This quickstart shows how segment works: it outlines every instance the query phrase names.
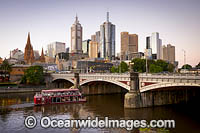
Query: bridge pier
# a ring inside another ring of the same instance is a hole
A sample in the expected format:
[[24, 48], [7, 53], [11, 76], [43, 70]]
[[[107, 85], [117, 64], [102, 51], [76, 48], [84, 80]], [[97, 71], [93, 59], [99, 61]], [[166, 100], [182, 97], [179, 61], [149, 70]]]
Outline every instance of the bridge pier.
[[130, 90], [125, 96], [124, 103], [124, 107], [127, 108], [141, 108], [142, 106], [142, 101], [138, 85], [139, 83], [139, 74], [134, 72], [130, 72]]
[[81, 92], [82, 92], [80, 84], [80, 80], [79, 73], [74, 73], [74, 80], [75, 78], [74, 87], [75, 89], [79, 89], [80, 91]]

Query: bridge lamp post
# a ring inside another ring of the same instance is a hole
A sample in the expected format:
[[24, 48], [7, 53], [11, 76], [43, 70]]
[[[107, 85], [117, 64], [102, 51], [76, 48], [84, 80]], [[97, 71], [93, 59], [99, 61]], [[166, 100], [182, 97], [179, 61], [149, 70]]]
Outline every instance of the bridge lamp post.
[[88, 72], [88, 60], [87, 63], [87, 69], [86, 67], [87, 70], [87, 74]]
[[121, 65], [120, 67], [121, 64], [121, 51], [120, 53], [120, 63], [119, 68], [120, 68], [119, 73], [121, 73]]
[[147, 49], [145, 52], [146, 64], [146, 75], [148, 72], [148, 66], [147, 57], [148, 59]]
[[134, 64], [134, 62], [130, 62], [130, 67], [129, 65], [130, 69], [129, 67], [130, 71], [130, 73], [133, 72], [133, 68], [132, 68]]
[[82, 62], [81, 64], [80, 73], [82, 73]]
[[147, 63], [148, 65], [147, 60], [147, 56], [146, 58], [146, 75], [148, 72], [148, 68]]

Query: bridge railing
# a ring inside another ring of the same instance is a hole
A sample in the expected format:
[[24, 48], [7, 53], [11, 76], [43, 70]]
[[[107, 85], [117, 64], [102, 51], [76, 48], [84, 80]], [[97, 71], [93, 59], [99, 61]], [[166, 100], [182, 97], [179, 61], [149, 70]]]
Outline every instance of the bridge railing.
[[[131, 73], [78, 73], [81, 75], [128, 75]], [[51, 75], [74, 75], [74, 73], [51, 73]]]
[[108, 76], [115, 75], [129, 75], [129, 73], [80, 73], [80, 75], [110, 75]]
[[156, 73], [158, 74], [145, 73], [141, 73], [140, 72], [139, 77], [144, 78], [146, 77], [149, 78], [147, 77], [152, 78], [179, 78], [194, 79], [200, 79], [200, 74], [186, 74], [174, 73], [164, 74], [160, 74]]

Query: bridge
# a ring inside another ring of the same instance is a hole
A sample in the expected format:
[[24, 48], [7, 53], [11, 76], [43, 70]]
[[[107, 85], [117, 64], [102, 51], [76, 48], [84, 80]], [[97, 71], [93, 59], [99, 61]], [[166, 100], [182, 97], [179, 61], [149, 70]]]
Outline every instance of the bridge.
[[[140, 74], [139, 75], [139, 88], [140, 92], [143, 92], [155, 89], [163, 88], [167, 87], [178, 86], [200, 86], [200, 75], [190, 74], [150, 74], [142, 73]], [[122, 74], [116, 73], [91, 73], [89, 74], [79, 74], [80, 80], [80, 86], [85, 85], [83, 84], [91, 83], [97, 81], [106, 82], [114, 84], [119, 86], [129, 91], [130, 89], [130, 74], [128, 73], [125, 74], [121, 73]], [[51, 73], [51, 78], [50, 82], [53, 82], [57, 80], [64, 80], [68, 81], [72, 84], [74, 85], [75, 81], [74, 74], [61, 74], [53, 73], [52, 75]]]
[[[121, 74], [117, 73], [79, 73], [79, 84], [85, 94], [100, 94], [122, 92], [127, 92], [131, 93], [132, 98], [136, 93], [138, 97], [134, 101], [141, 101], [139, 105], [135, 105], [133, 106], [144, 107], [168, 104], [174, 104], [184, 102], [182, 101], [186, 102], [195, 96], [200, 97], [200, 89], [196, 89], [200, 87], [200, 75], [190, 74], [161, 74], [139, 73], [135, 78], [131, 78], [130, 73]], [[54, 84], [53, 88], [58, 87], [65, 88], [69, 88], [76, 84], [76, 79], [73, 74], [63, 74], [53, 73], [48, 80], [49, 84]], [[63, 82], [67, 82], [69, 86], [61, 85], [57, 84], [63, 84]], [[132, 103], [133, 101], [129, 100], [129, 103]]]
[[[79, 74], [80, 84], [80, 86], [83, 86], [85, 84], [99, 81], [104, 82], [106, 82], [114, 84], [119, 86], [125, 89], [130, 90], [130, 75], [128, 74], [110, 74], [112, 73], [107, 74], [101, 73], [103, 74], [99, 73], [92, 73], [90, 74]], [[74, 74], [51, 74], [51, 78], [52, 76], [51, 82], [53, 82], [57, 80], [63, 79], [68, 81], [74, 85], [75, 83], [75, 81]]]

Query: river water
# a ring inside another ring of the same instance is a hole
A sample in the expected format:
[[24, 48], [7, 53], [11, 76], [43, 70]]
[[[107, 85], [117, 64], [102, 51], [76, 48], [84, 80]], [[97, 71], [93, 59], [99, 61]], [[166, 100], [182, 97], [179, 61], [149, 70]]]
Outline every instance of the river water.
[[[135, 109], [124, 109], [123, 104], [124, 98], [124, 94], [101, 95], [97, 95], [87, 96], [87, 102], [80, 104], [61, 104], [38, 106], [34, 106], [33, 99], [34, 93], [14, 93], [10, 94], [0, 94], [0, 133], [9, 132], [9, 133], [16, 132], [22, 133], [25, 132], [36, 132], [40, 133], [45, 132], [82, 132], [117, 132], [122, 133], [120, 132], [149, 133], [159, 133], [161, 132], [166, 133], [170, 132], [177, 133], [185, 133], [192, 132], [190, 133], [200, 132], [200, 122], [199, 120], [200, 116], [198, 107], [199, 105], [194, 106], [188, 105], [180, 105], [153, 107], [149, 108]], [[109, 117], [109, 119], [134, 119], [132, 120], [140, 119], [138, 120], [144, 119], [148, 120], [157, 119], [155, 120], [164, 119], [171, 119], [175, 120], [176, 124], [176, 128], [172, 129], [161, 129], [157, 128], [151, 129], [134, 129], [131, 131], [127, 131], [126, 129], [114, 128], [96, 128], [98, 129], [90, 128], [84, 128], [80, 129], [72, 128], [42, 128], [40, 125], [40, 121], [43, 116], [48, 116], [55, 119], [86, 119], [89, 115], [92, 119], [97, 116], [101, 119], [105, 117]], [[24, 119], [30, 115], [34, 115], [38, 122], [35, 128], [31, 129], [26, 128], [24, 124]]]

